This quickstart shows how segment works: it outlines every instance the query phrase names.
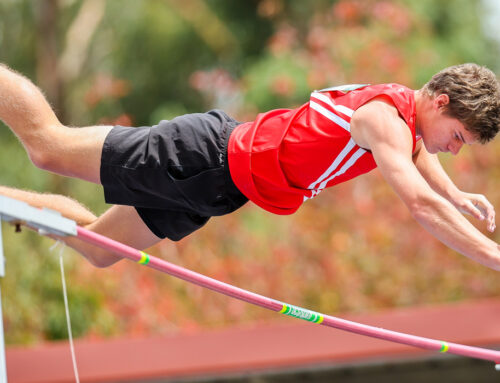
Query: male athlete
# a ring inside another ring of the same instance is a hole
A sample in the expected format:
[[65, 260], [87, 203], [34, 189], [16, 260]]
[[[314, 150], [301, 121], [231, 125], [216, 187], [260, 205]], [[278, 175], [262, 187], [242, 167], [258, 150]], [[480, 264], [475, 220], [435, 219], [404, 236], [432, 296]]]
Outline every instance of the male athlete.
[[[465, 64], [444, 69], [434, 76], [422, 89], [415, 91], [398, 84], [344, 86], [313, 92], [309, 102], [294, 110], [282, 109], [259, 114], [253, 122], [239, 123], [221, 111], [187, 115], [149, 127], [138, 128], [102, 126], [71, 128], [61, 124], [38, 88], [27, 79], [4, 66], [0, 66], [0, 117], [19, 138], [33, 163], [40, 168], [66, 176], [74, 177], [103, 185], [106, 202], [115, 205], [98, 218], [75, 201], [66, 197], [28, 192], [0, 186], [0, 194], [23, 200], [33, 205], [51, 208], [91, 230], [139, 249], [150, 247], [165, 237], [176, 241], [204, 225], [211, 216], [228, 214], [250, 200], [267, 211], [278, 214], [292, 214], [306, 201], [318, 195], [323, 189], [345, 181], [378, 167], [385, 179], [407, 206], [413, 217], [433, 235], [451, 248], [495, 270], [500, 270], [500, 247], [474, 227], [460, 212], [469, 214], [485, 222], [489, 232], [495, 231], [495, 210], [484, 196], [460, 191], [446, 175], [437, 158], [437, 152], [449, 152], [456, 155], [464, 144], [485, 143], [493, 139], [500, 127], [500, 87], [495, 75], [487, 69], [474, 64]], [[98, 267], [106, 267], [118, 261], [120, 257], [72, 238], [62, 239]]]

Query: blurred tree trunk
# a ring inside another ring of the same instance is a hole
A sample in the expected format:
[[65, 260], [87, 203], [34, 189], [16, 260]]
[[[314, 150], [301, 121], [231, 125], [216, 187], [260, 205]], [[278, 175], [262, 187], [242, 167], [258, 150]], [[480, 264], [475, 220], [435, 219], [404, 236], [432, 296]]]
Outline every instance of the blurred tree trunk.
[[[63, 124], [66, 123], [66, 114], [63, 97], [63, 85], [61, 77], [58, 70], [58, 37], [57, 24], [59, 13], [59, 0], [41, 0], [36, 2], [35, 7], [35, 19], [37, 32], [36, 41], [36, 69], [37, 85], [41, 88], [56, 114], [58, 118]], [[67, 180], [54, 174], [51, 174], [52, 183], [52, 188], [58, 193], [67, 194]]]
[[41, 87], [56, 113], [59, 119], [64, 123], [66, 118], [63, 97], [63, 85], [61, 77], [58, 70], [58, 46], [57, 23], [59, 11], [59, 0], [42, 0], [36, 2], [35, 8], [37, 35], [36, 53], [37, 59], [37, 66], [36, 70], [37, 80], [37, 84]]
[[64, 49], [60, 55], [58, 69], [61, 77], [64, 84], [69, 84], [80, 76], [85, 63], [88, 58], [91, 41], [104, 16], [106, 4], [104, 0], [84, 0], [78, 12], [65, 33], [65, 44]]

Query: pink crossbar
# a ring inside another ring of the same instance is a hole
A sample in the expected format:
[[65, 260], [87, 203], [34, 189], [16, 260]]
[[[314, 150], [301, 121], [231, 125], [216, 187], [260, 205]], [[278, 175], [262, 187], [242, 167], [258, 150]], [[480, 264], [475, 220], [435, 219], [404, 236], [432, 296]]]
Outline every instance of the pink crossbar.
[[488, 360], [496, 363], [499, 370], [500, 358], [500, 351], [452, 343], [398, 332], [362, 324], [323, 314], [287, 304], [222, 282], [173, 264], [135, 249], [131, 247], [77, 226], [77, 238], [124, 257], [170, 275], [223, 294], [273, 311], [338, 329], [358, 334], [429, 350], [454, 354], [468, 357]]

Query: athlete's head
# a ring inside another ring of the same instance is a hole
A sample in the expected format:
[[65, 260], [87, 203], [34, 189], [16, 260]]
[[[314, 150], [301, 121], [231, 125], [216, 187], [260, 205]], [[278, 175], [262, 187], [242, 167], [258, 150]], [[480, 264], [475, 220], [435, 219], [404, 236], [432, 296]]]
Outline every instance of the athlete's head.
[[468, 132], [472, 133], [476, 140], [483, 144], [493, 139], [500, 129], [500, 85], [494, 73], [485, 67], [469, 63], [446, 68], [434, 75], [431, 79], [421, 90], [433, 99], [441, 95], [447, 95], [448, 101], [444, 106], [445, 114], [461, 122]]

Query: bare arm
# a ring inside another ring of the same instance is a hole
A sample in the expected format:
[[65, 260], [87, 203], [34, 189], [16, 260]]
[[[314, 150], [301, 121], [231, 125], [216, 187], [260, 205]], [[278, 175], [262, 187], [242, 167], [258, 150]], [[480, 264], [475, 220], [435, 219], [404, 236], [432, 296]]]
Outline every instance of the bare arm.
[[412, 160], [412, 138], [409, 130], [403, 120], [399, 117], [395, 108], [381, 101], [374, 101], [367, 104], [356, 111], [351, 122], [351, 132], [355, 141], [360, 145], [372, 151], [375, 160], [383, 176], [406, 205], [415, 219], [434, 236], [451, 248], [464, 255], [495, 270], [500, 270], [500, 249], [498, 244], [486, 237], [467, 220], [459, 212], [452, 204], [433, 190], [417, 169]]
[[448, 200], [450, 200], [451, 196], [459, 190], [448, 176], [442, 167], [436, 154], [429, 154], [421, 140], [417, 142], [417, 147], [413, 157], [413, 161], [418, 170], [429, 184], [433, 190]]
[[435, 192], [436, 192], [453, 204], [461, 213], [469, 214], [480, 220], [486, 220], [487, 224], [487, 228], [491, 233], [496, 229], [495, 219], [495, 210], [493, 206], [484, 195], [479, 194], [467, 193], [459, 190], [446, 173], [440, 163], [437, 154], [430, 154], [419, 140], [417, 150], [413, 157], [413, 161], [419, 171]]

